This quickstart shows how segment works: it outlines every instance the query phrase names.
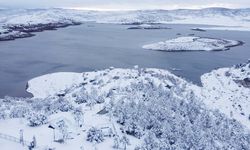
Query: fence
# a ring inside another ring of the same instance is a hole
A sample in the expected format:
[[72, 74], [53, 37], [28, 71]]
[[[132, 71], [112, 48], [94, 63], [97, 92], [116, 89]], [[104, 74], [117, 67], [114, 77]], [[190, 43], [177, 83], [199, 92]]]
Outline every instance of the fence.
[[28, 141], [23, 140], [23, 142], [20, 141], [20, 138], [19, 138], [12, 136], [6, 134], [0, 133], [0, 138], [6, 140], [17, 143], [22, 144], [25, 146], [29, 146], [30, 144], [30, 142]]

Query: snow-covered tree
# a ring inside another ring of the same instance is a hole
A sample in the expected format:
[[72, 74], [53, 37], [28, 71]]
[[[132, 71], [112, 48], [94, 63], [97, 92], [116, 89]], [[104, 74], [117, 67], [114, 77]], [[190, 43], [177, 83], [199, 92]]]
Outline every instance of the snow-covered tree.
[[32, 112], [28, 114], [27, 117], [28, 123], [29, 121], [29, 126], [33, 127], [42, 125], [47, 123], [47, 116], [42, 113], [38, 112]]
[[87, 141], [93, 142], [100, 143], [104, 141], [104, 135], [102, 131], [102, 130], [99, 129], [95, 127], [92, 127], [88, 130], [87, 135]]
[[[113, 113], [112, 114], [122, 126], [123, 132], [139, 138], [146, 134], [143, 145], [137, 148], [144, 150], [154, 149], [230, 149], [250, 149], [250, 134], [246, 134], [243, 127], [238, 122], [229, 119], [225, 116], [217, 111], [206, 110], [205, 108], [198, 98], [194, 96], [194, 93], [188, 91], [184, 92], [178, 87], [166, 87], [162, 84], [158, 87], [153, 84], [153, 80], [146, 84], [137, 83], [139, 85], [132, 85], [133, 88], [124, 88], [116, 93], [122, 93], [122, 95], [112, 95], [111, 99], [115, 99], [114, 104], [108, 106]], [[177, 82], [174, 79], [173, 82]]]
[[67, 139], [69, 134], [68, 131], [68, 127], [65, 122], [66, 121], [62, 120], [58, 122], [59, 133], [60, 132], [62, 136], [62, 142], [65, 142]]
[[9, 110], [4, 107], [3, 107], [1, 108], [0, 109], [0, 120], [5, 119], [8, 117], [9, 113], [8, 112]]
[[159, 149], [159, 142], [158, 144], [157, 139], [154, 133], [152, 132], [148, 132], [148, 133], [145, 138], [144, 140], [144, 144], [142, 148], [142, 149], [147, 150]]
[[37, 145], [35, 136], [33, 136], [32, 142], [31, 142], [29, 146], [28, 145], [29, 150], [31, 150], [35, 148], [36, 148]]
[[22, 118], [26, 116], [29, 112], [30, 111], [28, 107], [20, 105], [19, 105], [12, 107], [12, 108], [10, 112], [10, 118]]
[[85, 88], [83, 88], [85, 87], [81, 88], [81, 90], [77, 93], [76, 94], [75, 102], [79, 104], [86, 103], [88, 101], [89, 97], [89, 95]]
[[81, 107], [76, 107], [78, 108], [75, 108], [73, 112], [74, 118], [79, 128], [84, 122], [84, 114]]
[[123, 135], [120, 140], [120, 142], [123, 146], [123, 149], [126, 150], [127, 150], [127, 147], [130, 143], [129, 138], [128, 140], [127, 136]]
[[53, 102], [52, 107], [53, 110], [58, 111], [67, 112], [72, 110], [73, 108], [72, 104], [68, 100], [63, 97], [59, 97], [58, 99]]
[[115, 149], [119, 149], [120, 145], [120, 142], [119, 137], [120, 136], [116, 135], [114, 137], [113, 143], [114, 142], [113, 148]]

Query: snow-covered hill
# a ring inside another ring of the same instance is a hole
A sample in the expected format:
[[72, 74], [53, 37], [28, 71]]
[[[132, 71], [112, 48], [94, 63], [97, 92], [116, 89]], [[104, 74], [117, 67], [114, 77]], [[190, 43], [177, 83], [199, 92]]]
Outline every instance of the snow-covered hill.
[[[206, 8], [208, 9], [193, 10], [189, 9], [167, 10], [149, 10], [127, 11], [86, 11], [82, 10], [62, 9], [39, 9], [15, 10], [7, 9], [1, 10], [0, 19], [0, 23], [11, 24], [26, 24], [30, 23], [32, 24], [45, 23], [65, 22], [70, 20], [79, 21], [91, 21], [111, 23], [170, 23], [181, 22], [185, 23], [187, 22], [197, 24], [203, 24], [239, 26], [249, 25], [250, 19], [250, 9], [237, 9], [215, 8]], [[199, 22], [195, 22], [195, 20], [199, 20]]]
[[201, 81], [203, 86], [202, 91], [202, 96], [204, 96], [204, 101], [210, 108], [214, 108], [224, 113], [229, 117], [237, 120], [246, 126], [250, 129], [250, 60], [248, 63], [236, 65], [236, 66], [228, 68], [221, 68], [208, 73], [201, 76]]
[[[59, 73], [46, 75], [30, 80], [28, 84], [29, 86], [27, 90], [33, 94], [37, 98], [44, 98], [61, 94], [66, 95], [77, 89], [83, 84], [85, 88], [84, 89], [90, 92], [93, 91], [97, 91], [101, 95], [106, 95], [113, 89], [120, 89], [140, 81], [146, 84], [148, 82], [157, 86], [170, 87], [181, 90], [183, 91], [179, 94], [177, 89], [176, 94], [180, 97], [185, 98], [185, 94], [187, 91], [191, 91], [205, 103], [210, 109], [217, 109], [229, 117], [237, 120], [250, 129], [249, 121], [250, 113], [250, 61], [230, 68], [221, 68], [201, 76], [202, 88], [191, 84], [180, 78], [179, 78], [167, 71], [155, 69], [136, 70], [124, 69], [114, 69], [95, 72], [89, 72], [81, 74], [71, 73]], [[66, 82], [61, 82], [63, 80]]]
[[[55, 9], [4, 9], [0, 10], [0, 31], [4, 29], [9, 29], [9, 33], [10, 32], [18, 31], [27, 33], [28, 32], [39, 31], [53, 29], [60, 27], [64, 27], [70, 25], [76, 25], [85, 22], [91, 21], [99, 23], [107, 23], [130, 24], [157, 23], [170, 23], [193, 24], [213, 25], [222, 26], [230, 26], [228, 27], [214, 27], [214, 29], [227, 29], [250, 30], [250, 9], [235, 9], [215, 8], [211, 8], [196, 10], [181, 9], [175, 10], [149, 10], [127, 11], [93, 11], [65, 9], [59, 9], [53, 8]], [[12, 36], [8, 33], [0, 32], [1, 37], [7, 34], [6, 36]], [[15, 39], [15, 35], [14, 37], [9, 39]]]
[[[249, 63], [235, 67], [222, 69], [202, 76], [203, 87], [199, 87], [188, 82], [178, 77], [166, 70], [156, 69], [145, 69], [136, 67], [132, 69], [127, 69], [111, 68], [104, 70], [92, 72], [76, 73], [58, 73], [50, 74], [35, 78], [29, 81], [27, 91], [31, 92], [34, 96], [33, 98], [16, 98], [6, 97], [0, 101], [0, 133], [7, 134], [17, 137], [20, 129], [24, 129], [25, 136], [25, 140], [31, 141], [34, 135], [36, 138], [38, 149], [55, 148], [63, 150], [70, 149], [102, 149], [159, 149], [249, 149], [250, 144], [249, 141], [250, 134], [246, 114], [248, 113], [249, 91]], [[231, 110], [234, 120], [230, 119], [226, 116]], [[64, 144], [57, 143], [61, 140], [65, 141]], [[240, 112], [235, 108], [241, 106]], [[236, 107], [228, 107], [235, 103]], [[56, 136], [53, 136], [53, 127]], [[237, 117], [241, 115], [246, 118]], [[214, 72], [219, 74], [214, 75]]]
[[[140, 81], [144, 83], [150, 83], [158, 86], [160, 85], [166, 87], [174, 87], [175, 84], [181, 87], [188, 83], [184, 80], [174, 75], [166, 70], [154, 69], [115, 69], [111, 68], [101, 71], [94, 72], [74, 73], [58, 73], [50, 74], [38, 77], [33, 79], [28, 82], [28, 86], [27, 91], [33, 94], [34, 98], [45, 98], [51, 96], [55, 96], [64, 93], [64, 95], [78, 89], [83, 85], [85, 90], [90, 92], [93, 90], [97, 90], [99, 95], [105, 95], [112, 91], [112, 89], [119, 89]], [[191, 88], [197, 89], [195, 85], [189, 86], [186, 87]]]

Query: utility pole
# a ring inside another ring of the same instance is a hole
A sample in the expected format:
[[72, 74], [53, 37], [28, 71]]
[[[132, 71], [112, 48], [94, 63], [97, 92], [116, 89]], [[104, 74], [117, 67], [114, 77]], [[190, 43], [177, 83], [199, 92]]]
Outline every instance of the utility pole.
[[24, 130], [20, 129], [20, 145], [21, 143], [24, 147], [24, 140], [23, 135], [23, 131]]
[[33, 142], [32, 140], [34, 148], [37, 146], [37, 142], [35, 136], [33, 136]]

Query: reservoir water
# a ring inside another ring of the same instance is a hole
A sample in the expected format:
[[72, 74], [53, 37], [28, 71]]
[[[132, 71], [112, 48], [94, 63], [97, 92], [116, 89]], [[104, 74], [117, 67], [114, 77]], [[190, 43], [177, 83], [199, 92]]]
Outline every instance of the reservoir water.
[[[66, 28], [62, 28], [55, 31], [48, 31], [37, 33], [34, 37], [10, 41], [0, 42], [0, 98], [6, 95], [22, 97], [30, 96], [25, 90], [27, 81], [32, 78], [49, 73], [58, 72], [81, 72], [105, 69], [111, 66], [115, 67], [130, 68], [137, 64], [140, 67], [149, 67], [166, 69], [177, 68], [173, 73], [186, 79], [194, 83], [199, 84], [201, 75], [219, 67], [226, 67], [247, 61], [250, 57], [250, 32], [242, 31], [223, 31], [209, 30], [205, 32], [192, 31], [191, 28], [200, 27], [196, 25], [180, 25], [170, 24], [165, 26], [173, 29], [151, 30], [127, 30], [128, 25], [100, 24], [88, 23], [78, 26], [73, 26]], [[232, 48], [228, 51], [204, 52], [170, 52], [154, 51], [142, 49], [142, 45], [166, 40], [177, 37], [178, 32], [182, 36], [186, 36], [193, 33], [197, 36], [220, 38], [244, 41], [244, 45]]]

